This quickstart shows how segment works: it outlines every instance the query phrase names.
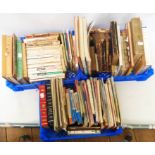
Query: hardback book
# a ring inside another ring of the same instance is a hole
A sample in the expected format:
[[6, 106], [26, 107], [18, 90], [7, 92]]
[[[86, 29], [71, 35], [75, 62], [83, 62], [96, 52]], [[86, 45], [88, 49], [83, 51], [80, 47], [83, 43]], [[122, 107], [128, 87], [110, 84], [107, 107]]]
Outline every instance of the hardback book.
[[45, 85], [41, 85], [39, 86], [39, 90], [40, 104], [40, 108], [41, 122], [42, 127], [48, 127], [48, 123], [47, 112], [47, 107], [46, 92], [46, 86]]
[[130, 21], [131, 36], [132, 40], [132, 47], [134, 60], [135, 64], [136, 64], [136, 63], [140, 58], [141, 57], [144, 55], [144, 43], [143, 39], [142, 24], [140, 18], [132, 18]]
[[17, 73], [17, 80], [21, 83], [27, 83], [26, 79], [24, 79], [24, 70], [23, 66], [24, 68], [23, 63], [23, 52], [22, 41], [21, 40], [17, 40], [16, 42], [17, 52], [17, 56], [16, 54], [17, 58], [17, 64], [16, 62]]
[[25, 43], [22, 43], [22, 55], [23, 69], [23, 78], [28, 82], [29, 81], [28, 76], [27, 63], [27, 56], [26, 47]]
[[110, 26], [111, 32], [112, 46], [112, 73], [114, 76], [118, 74], [117, 73], [119, 62], [119, 50], [118, 39], [117, 26], [117, 22], [116, 21], [112, 21]]
[[143, 32], [142, 27], [142, 23], [140, 19], [140, 18], [136, 17], [138, 18], [132, 18], [130, 22], [131, 32], [132, 36], [132, 40], [133, 54], [135, 66], [134, 65], [134, 70], [133, 70], [135, 74], [138, 74], [144, 71], [147, 65], [146, 62], [144, 43]]
[[66, 132], [70, 135], [74, 135], [72, 134], [76, 135], [81, 134], [79, 135], [84, 134], [100, 134], [102, 132], [99, 130], [73, 130], [75, 131], [70, 131]]
[[88, 74], [87, 66], [86, 61], [85, 44], [84, 43], [84, 32], [83, 19], [84, 18], [80, 17], [78, 19], [79, 21], [78, 22], [79, 26], [78, 24], [79, 31], [78, 29], [79, 34], [78, 32], [79, 42], [79, 50], [80, 58], [82, 59], [80, 59], [82, 63], [82, 67], [84, 71], [85, 74]]
[[65, 88], [63, 87], [63, 83], [62, 79], [59, 79], [59, 87], [60, 101], [61, 111], [62, 123], [62, 127], [65, 131], [66, 129], [68, 124], [67, 117], [67, 113], [66, 109], [67, 105], [66, 106], [67, 102], [66, 104], [65, 93]]
[[16, 84], [20, 84], [19, 83], [16, 79], [16, 43], [15, 45], [16, 40], [16, 36], [14, 35], [10, 36], [6, 35], [3, 35], [2, 38], [2, 76], [8, 80]]
[[53, 129], [54, 129], [54, 120], [53, 109], [52, 96], [51, 92], [52, 94], [51, 89], [51, 84], [47, 84], [45, 85], [46, 87], [46, 95], [47, 109], [47, 116], [48, 126]]
[[57, 106], [56, 95], [57, 93], [56, 88], [56, 84], [55, 79], [51, 79], [51, 93], [52, 97], [53, 109], [54, 123], [54, 129], [56, 132], [59, 128], [58, 115], [57, 108], [58, 104]]

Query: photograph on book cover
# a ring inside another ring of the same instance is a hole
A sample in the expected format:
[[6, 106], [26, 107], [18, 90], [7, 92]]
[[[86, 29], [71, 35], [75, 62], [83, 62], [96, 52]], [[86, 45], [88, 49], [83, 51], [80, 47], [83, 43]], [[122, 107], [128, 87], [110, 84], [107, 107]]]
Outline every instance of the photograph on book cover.
[[129, 128], [154, 129], [155, 125], [154, 100], [155, 85], [154, 70], [155, 63], [154, 42], [155, 25], [153, 22], [155, 18], [155, 14], [121, 13], [84, 13], [42, 14], [22, 14], [0, 14], [0, 43], [1, 51], [0, 58], [1, 62], [0, 71], [0, 108], [0, 132], [4, 129], [8, 130], [8, 127], [31, 127], [29, 128], [37, 127], [39, 131], [37, 137], [42, 141], [64, 141], [68, 140], [73, 141], [76, 139], [80, 141], [88, 141], [90, 137], [95, 141], [104, 141], [106, 136], [107, 138], [124, 134], [124, 128]]

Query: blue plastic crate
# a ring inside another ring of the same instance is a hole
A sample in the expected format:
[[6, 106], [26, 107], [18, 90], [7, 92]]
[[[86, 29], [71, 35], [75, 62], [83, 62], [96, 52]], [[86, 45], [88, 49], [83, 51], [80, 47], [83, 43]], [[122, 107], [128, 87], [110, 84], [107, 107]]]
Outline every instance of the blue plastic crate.
[[[42, 141], [49, 142], [61, 140], [65, 140], [74, 139], [85, 138], [106, 136], [115, 136], [121, 134], [123, 130], [122, 129], [120, 126], [118, 129], [106, 129], [102, 130], [100, 134], [85, 134], [71, 135], [67, 135], [67, 133], [65, 131], [57, 132], [49, 128], [45, 128], [41, 127], [41, 124], [40, 127], [40, 138]], [[74, 86], [75, 80], [76, 79], [81, 80], [85, 80], [89, 78], [90, 77], [86, 76], [80, 71], [78, 75], [78, 76], [73, 75], [75, 74], [69, 73], [67, 79], [66, 78], [63, 82], [66, 88], [67, 87]], [[104, 79], [108, 78], [107, 74], [105, 74]], [[74, 76], [74, 80], [69, 80], [71, 79], [70, 78], [72, 79]], [[99, 78], [103, 78], [103, 76], [101, 77], [97, 77]], [[41, 121], [41, 116], [40, 119]], [[84, 78], [81, 78], [82, 77]]]
[[132, 72], [130, 75], [126, 76], [116, 76], [114, 77], [114, 81], [118, 82], [121, 81], [119, 82], [124, 81], [145, 81], [146, 80], [154, 74], [154, 71], [152, 67], [149, 67], [147, 70], [140, 74], [136, 75], [135, 76]]
[[[144, 81], [146, 80], [154, 74], [154, 71], [152, 67], [149, 68], [144, 72], [140, 74], [136, 75], [135, 76], [132, 72], [130, 75], [126, 76], [116, 76], [114, 77], [114, 81], [120, 81], [118, 82], [125, 81]], [[6, 81], [6, 83], [7, 87], [11, 88], [14, 91], [23, 91], [29, 89], [37, 89], [39, 85], [44, 84], [48, 81], [33, 82], [35, 83], [27, 84], [14, 84], [8, 81]], [[75, 80], [86, 80], [88, 77], [88, 75], [86, 75], [79, 69], [77, 73], [69, 71], [66, 74], [66, 79], [64, 79], [64, 84], [69, 84], [74, 83]], [[100, 74], [93, 75], [93, 77], [102, 78], [105, 80], [110, 77], [111, 77], [111, 74], [109, 73], [98, 73]]]
[[56, 132], [53, 130], [49, 128], [44, 128], [40, 127], [40, 139], [43, 141], [47, 142], [51, 142], [61, 140], [67, 140], [72, 139], [87, 138], [97, 137], [106, 136], [113, 136], [120, 135], [123, 131], [123, 129], [121, 127], [116, 130], [109, 129], [105, 129], [101, 131], [101, 134], [89, 134], [73, 135], [67, 135], [66, 132]]

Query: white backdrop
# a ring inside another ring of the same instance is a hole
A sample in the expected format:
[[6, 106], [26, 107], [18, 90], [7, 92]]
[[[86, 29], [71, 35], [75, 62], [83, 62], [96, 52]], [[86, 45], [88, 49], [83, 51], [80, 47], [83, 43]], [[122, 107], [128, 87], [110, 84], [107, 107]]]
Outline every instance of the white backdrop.
[[[153, 75], [151, 78], [144, 82], [118, 82], [116, 83], [120, 105], [120, 109], [122, 117], [122, 124], [155, 124], [155, 79]], [[63, 31], [67, 29], [73, 29], [73, 20], [74, 16], [79, 14], [0, 14], [0, 37], [3, 33], [10, 34], [15, 33], [16, 35], [21, 36], [25, 34], [36, 33], [42, 33], [56, 31]], [[5, 86], [5, 80], [0, 77], [0, 124], [8, 124], [12, 123], [19, 124], [25, 124], [29, 125], [34, 124], [39, 124], [39, 105], [38, 90], [31, 90], [23, 92], [14, 92]], [[143, 26], [148, 26], [149, 49], [150, 57], [150, 62], [154, 68], [155, 66], [155, 14], [80, 14], [87, 17], [88, 21], [95, 20], [95, 26], [100, 27], [109, 27], [109, 22], [116, 19], [123, 29], [125, 23], [133, 16], [140, 16], [143, 22]], [[0, 67], [0, 75], [1, 73], [1, 65]], [[1, 53], [0, 55], [0, 61], [1, 59]], [[1, 46], [1, 39], [0, 44]]]

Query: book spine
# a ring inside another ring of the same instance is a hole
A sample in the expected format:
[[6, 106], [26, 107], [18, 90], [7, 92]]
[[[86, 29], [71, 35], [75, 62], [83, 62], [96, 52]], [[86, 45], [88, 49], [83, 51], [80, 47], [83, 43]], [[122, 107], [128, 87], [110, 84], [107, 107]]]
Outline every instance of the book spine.
[[17, 47], [17, 80], [22, 80], [23, 76], [23, 67], [22, 56], [23, 58], [22, 49], [22, 41], [18, 40], [17, 41], [16, 43]]
[[52, 98], [51, 89], [51, 85], [50, 84], [46, 84], [46, 95], [47, 107], [47, 111], [48, 125], [50, 128], [54, 129], [54, 122], [53, 109]]
[[6, 35], [3, 35], [2, 38], [2, 77], [6, 78], [6, 53], [5, 55], [6, 51]]
[[142, 28], [142, 24], [140, 18], [133, 18], [132, 20], [131, 18], [130, 24], [131, 32], [132, 42], [133, 52], [134, 62], [136, 63], [141, 56], [144, 55], [144, 44], [143, 39]]
[[66, 75], [61, 71], [57, 71], [55, 72], [49, 72], [39, 73], [29, 74], [29, 78], [32, 79], [42, 78], [49, 77], [49, 78], [52, 77], [63, 77]]
[[6, 58], [6, 65], [7, 63], [6, 68], [6, 76], [9, 78], [13, 76], [13, 72], [12, 61], [12, 55], [13, 49], [12, 44], [13, 46], [13, 40], [12, 36], [6, 36], [6, 50], [5, 54]]
[[46, 89], [45, 85], [41, 85], [39, 86], [39, 90], [40, 104], [40, 110], [41, 122], [41, 126], [44, 127], [48, 127], [47, 114], [47, 108], [46, 93]]

